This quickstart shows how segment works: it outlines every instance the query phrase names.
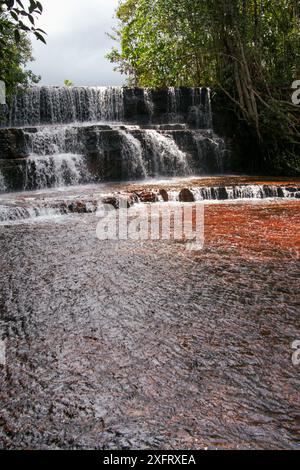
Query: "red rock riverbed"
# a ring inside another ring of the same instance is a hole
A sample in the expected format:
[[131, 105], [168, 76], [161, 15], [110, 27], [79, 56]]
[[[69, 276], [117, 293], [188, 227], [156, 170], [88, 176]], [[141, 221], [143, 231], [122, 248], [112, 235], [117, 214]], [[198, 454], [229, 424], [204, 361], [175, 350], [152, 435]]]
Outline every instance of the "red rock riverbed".
[[300, 367], [292, 364], [292, 341], [300, 339], [299, 294], [300, 201], [279, 200], [206, 205], [205, 213], [205, 245], [202, 251], [187, 251], [184, 243], [168, 242], [99, 241], [95, 234], [97, 219], [94, 214], [68, 216], [57, 219], [0, 227], [1, 259], [0, 329], [6, 344], [6, 365], [0, 366], [0, 447], [8, 449], [237, 449], [300, 449]]

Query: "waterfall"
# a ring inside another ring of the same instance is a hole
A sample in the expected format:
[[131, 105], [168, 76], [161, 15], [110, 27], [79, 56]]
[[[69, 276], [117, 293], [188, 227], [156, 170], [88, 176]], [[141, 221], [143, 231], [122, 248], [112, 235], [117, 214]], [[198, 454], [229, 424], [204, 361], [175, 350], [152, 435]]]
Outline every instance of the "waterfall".
[[114, 87], [57, 87], [44, 86], [30, 88], [26, 91], [18, 93], [8, 111], [6, 126], [0, 129], [0, 191], [54, 187], [107, 180], [138, 179], [156, 176], [188, 176], [193, 174], [222, 173], [226, 167], [228, 152], [224, 140], [215, 135], [212, 129], [212, 115], [210, 90], [206, 88], [186, 88], [150, 89]]
[[212, 109], [211, 98], [211, 90], [208, 88], [199, 87], [201, 88], [191, 88], [191, 93], [192, 105], [189, 110], [190, 116], [194, 122], [197, 129], [203, 128], [204, 129], [212, 129], [213, 127]]
[[174, 123], [180, 121], [179, 113], [180, 109], [181, 99], [181, 94], [180, 89], [174, 87], [170, 87], [168, 90], [168, 112], [170, 121]]
[[124, 174], [129, 175], [133, 178], [143, 178], [147, 177], [147, 171], [144, 159], [144, 154], [141, 142], [130, 133], [122, 130], [119, 131], [122, 138], [122, 162], [123, 170]]
[[20, 90], [13, 100], [7, 118], [6, 127], [22, 127], [87, 122], [101, 122], [126, 121], [136, 115], [147, 114], [147, 119], [159, 121], [164, 117], [166, 123], [186, 122], [188, 115], [192, 117], [195, 127], [212, 128], [212, 116], [210, 92], [209, 88], [179, 88], [171, 87], [165, 90], [141, 89], [132, 89], [120, 87], [67, 87], [35, 86], [24, 91]]
[[49, 217], [59, 215], [62, 213], [58, 209], [54, 208], [38, 207], [39, 206], [31, 207], [6, 206], [0, 205], [0, 222], [11, 221], [20, 221], [29, 219], [33, 219], [39, 217]]
[[145, 88], [144, 91], [144, 100], [146, 108], [150, 117], [150, 122], [151, 122], [153, 114], [154, 114], [154, 103], [152, 97], [151, 90], [147, 88]]
[[146, 144], [153, 157], [153, 176], [163, 175], [176, 176], [186, 176], [192, 173], [189, 165], [187, 155], [179, 149], [175, 141], [171, 138], [154, 130], [145, 130], [145, 138]]
[[7, 186], [5, 180], [5, 179], [1, 171], [0, 172], [0, 192], [5, 192], [7, 190]]
[[37, 189], [42, 189], [50, 187], [57, 187], [75, 185], [90, 181], [91, 177], [87, 168], [86, 161], [83, 155], [65, 154], [58, 154], [54, 155], [49, 155], [41, 156], [31, 155], [26, 160], [26, 174], [24, 190]]
[[217, 136], [212, 132], [205, 132], [194, 131], [192, 135], [197, 147], [199, 162], [205, 162], [205, 161], [209, 155], [210, 160], [216, 162], [216, 167], [219, 174], [224, 173], [224, 160], [228, 152], [225, 141]]
[[[39, 217], [51, 217], [64, 214], [85, 213], [95, 213], [101, 202], [101, 198], [106, 199], [105, 193], [101, 193], [100, 199], [94, 195], [87, 198], [81, 188], [75, 195], [66, 199], [57, 198], [48, 198], [47, 195], [41, 199], [33, 197], [25, 200], [20, 199], [18, 195], [14, 198], [10, 197], [11, 198], [0, 205], [0, 224], [12, 223], [29, 219], [35, 219]], [[273, 199], [278, 198], [286, 198], [291, 199], [300, 198], [300, 186], [253, 185], [192, 187], [188, 190], [192, 193], [196, 202], [209, 201], [245, 200], [256, 199], [260, 200], [269, 198]], [[165, 189], [169, 202], [175, 202], [180, 200], [180, 189]], [[153, 189], [153, 193], [156, 195], [159, 202], [163, 203], [163, 200], [158, 189]], [[110, 198], [118, 197], [119, 193], [108, 193]], [[139, 201], [139, 197], [137, 192], [135, 201]], [[151, 185], [149, 189], [151, 192]]]
[[284, 198], [300, 198], [300, 189], [271, 185], [241, 185], [230, 187], [225, 186], [217, 187], [209, 187], [191, 188], [191, 190], [194, 195], [196, 201], [210, 200], [227, 200], [250, 199]]
[[180, 108], [180, 97], [181, 99], [180, 89], [173, 87], [169, 87], [168, 92], [168, 112], [173, 115], [177, 116]]
[[207, 89], [206, 98], [206, 102], [205, 106], [207, 110], [206, 114], [207, 120], [207, 128], [213, 129], [213, 120], [212, 111], [211, 96], [211, 92], [210, 88]]
[[78, 128], [69, 126], [47, 126], [43, 127], [40, 127], [33, 130], [24, 130], [24, 134], [26, 142], [26, 146], [28, 153], [42, 156], [51, 155], [58, 153], [76, 153], [80, 144], [78, 136]]
[[129, 130], [119, 130], [122, 140], [122, 162], [123, 174], [128, 178], [144, 178], [148, 176], [174, 176], [178, 175], [183, 176], [189, 176], [192, 172], [188, 159], [187, 154], [181, 151], [174, 140], [171, 137], [153, 129], [141, 130], [134, 135]]
[[[285, 198], [288, 199], [300, 199], [300, 187], [290, 187], [270, 185], [242, 185], [238, 186], [217, 186], [195, 187], [188, 188], [194, 197], [195, 202], [210, 201], [224, 201], [228, 200], [232, 201], [237, 200], [258, 199], [256, 200], [267, 199]], [[180, 198], [180, 191], [170, 190], [168, 194], [169, 201], [175, 202], [179, 202]]]
[[118, 121], [123, 119], [124, 112], [123, 93], [123, 87], [33, 87], [22, 93], [20, 92], [14, 99], [10, 109], [9, 122], [10, 127], [39, 125], [46, 124], [60, 124], [76, 122], [107, 121]]

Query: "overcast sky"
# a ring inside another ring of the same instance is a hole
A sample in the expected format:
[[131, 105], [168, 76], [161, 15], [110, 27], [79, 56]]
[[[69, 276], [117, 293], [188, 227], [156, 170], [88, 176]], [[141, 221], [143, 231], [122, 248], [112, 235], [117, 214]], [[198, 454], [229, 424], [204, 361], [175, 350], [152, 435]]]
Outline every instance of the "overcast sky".
[[110, 51], [113, 43], [106, 35], [115, 24], [114, 13], [118, 4], [118, 0], [40, 0], [45, 10], [37, 25], [48, 33], [46, 46], [33, 38], [33, 54], [36, 60], [30, 65], [30, 69], [37, 74], [42, 76], [41, 85], [62, 85], [65, 79], [70, 79], [77, 85], [122, 85], [125, 79], [118, 73], [113, 71], [114, 66], [105, 58], [106, 53]]

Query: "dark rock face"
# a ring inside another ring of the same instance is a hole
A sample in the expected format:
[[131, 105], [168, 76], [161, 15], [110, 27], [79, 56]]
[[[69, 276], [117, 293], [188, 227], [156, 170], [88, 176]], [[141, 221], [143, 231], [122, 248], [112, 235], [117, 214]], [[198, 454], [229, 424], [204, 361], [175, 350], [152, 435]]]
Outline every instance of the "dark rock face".
[[136, 193], [140, 201], [140, 202], [147, 203], [153, 203], [158, 202], [158, 195], [151, 191], [144, 191], [142, 192]]
[[[115, 181], [121, 181], [142, 179], [146, 176], [153, 177], [158, 175], [167, 176], [185, 176], [185, 168], [180, 166], [180, 161], [176, 162], [176, 152], [182, 152], [186, 155], [186, 159], [190, 174], [209, 174], [220, 173], [228, 168], [229, 154], [222, 139], [216, 138], [211, 130], [201, 131], [184, 129], [179, 126], [147, 127], [129, 130], [125, 127], [118, 129], [107, 126], [93, 124], [89, 126], [59, 127], [49, 135], [46, 128], [0, 129], [0, 171], [8, 183], [8, 188], [14, 190], [35, 189], [35, 163], [29, 165], [28, 154], [40, 155], [39, 161], [44, 160], [44, 167], [49, 168], [49, 158], [56, 152], [63, 154], [77, 154], [82, 155], [89, 171], [89, 176], [80, 182]], [[44, 178], [50, 186], [56, 179], [50, 175]], [[175, 149], [174, 159], [172, 153]]]
[[26, 142], [24, 132], [20, 129], [16, 129], [13, 128], [9, 129], [0, 129], [0, 155], [1, 159], [17, 159], [27, 157], [28, 153], [26, 150]]
[[97, 202], [95, 201], [74, 201], [69, 203], [65, 202], [61, 203], [59, 206], [61, 213], [72, 213], [83, 214], [92, 213], [96, 211], [97, 209]]
[[194, 202], [195, 200], [194, 194], [188, 189], [186, 188], [182, 190], [179, 195], [179, 201], [182, 202]]
[[120, 194], [108, 196], [102, 199], [101, 202], [102, 204], [111, 206], [115, 209], [125, 208], [129, 209], [131, 207], [137, 202], [138, 202], [138, 198], [136, 194], [132, 194], [130, 193], [124, 194], [120, 193]]
[[165, 189], [161, 189], [160, 188], [159, 193], [162, 198], [164, 202], [168, 202], [169, 201], [169, 197], [168, 193]]

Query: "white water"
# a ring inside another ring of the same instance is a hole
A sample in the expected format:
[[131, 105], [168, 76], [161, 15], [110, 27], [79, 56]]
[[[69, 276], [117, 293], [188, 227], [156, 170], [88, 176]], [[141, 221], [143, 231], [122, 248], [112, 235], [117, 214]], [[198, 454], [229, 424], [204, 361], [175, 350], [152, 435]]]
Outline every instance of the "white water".
[[9, 122], [10, 127], [39, 125], [46, 122], [53, 124], [72, 122], [111, 121], [123, 119], [124, 112], [123, 93], [123, 87], [32, 87], [23, 94], [15, 97], [10, 111]]
[[27, 149], [29, 153], [42, 156], [51, 155], [59, 153], [77, 153], [79, 145], [78, 136], [78, 127], [64, 126], [46, 126], [40, 127], [33, 131], [24, 130], [24, 133], [26, 140]]
[[128, 167], [126, 173], [137, 177], [147, 178], [147, 171], [144, 159], [144, 153], [141, 142], [131, 134], [128, 132], [120, 130], [119, 132], [122, 137], [122, 165]]
[[190, 114], [192, 114], [196, 117], [195, 121], [196, 123], [196, 127], [199, 128], [203, 127], [209, 129], [213, 128], [212, 110], [211, 97], [211, 91], [209, 88], [205, 88], [206, 92], [205, 97], [205, 105], [201, 104], [201, 96], [204, 88], [191, 88], [192, 98], [192, 106], [190, 109]]
[[148, 112], [150, 116], [151, 119], [154, 112], [154, 104], [152, 98], [151, 90], [147, 88], [145, 88], [144, 91], [144, 99], [146, 106]]
[[[205, 201], [224, 201], [228, 200], [232, 201], [236, 200], [251, 199], [255, 200], [262, 199], [284, 198], [293, 199], [300, 198], [300, 188], [293, 190], [287, 188], [289, 187], [270, 185], [240, 185], [238, 186], [193, 187], [189, 189], [193, 194], [196, 202]], [[172, 190], [168, 192], [170, 201], [179, 201], [179, 191]]]
[[[132, 179], [150, 176], [187, 176], [192, 174], [191, 166], [193, 157], [180, 149], [177, 142], [183, 149], [187, 148], [184, 138], [175, 142], [175, 132], [185, 129], [192, 139], [195, 133], [201, 164], [200, 169], [207, 168], [203, 161], [207, 158], [218, 162], [218, 169], [222, 172], [222, 152], [219, 152], [219, 142], [211, 131], [211, 138], [206, 137], [210, 130], [200, 131], [189, 130], [187, 124], [182, 124], [181, 108], [189, 104], [191, 112], [197, 115], [202, 126], [211, 123], [210, 95], [206, 88], [188, 89], [188, 97], [183, 98], [182, 90], [172, 87], [168, 89], [167, 100], [167, 116], [161, 112], [169, 124], [155, 124], [153, 129], [147, 130], [142, 126], [121, 123], [124, 117], [124, 89], [120, 87], [34, 87], [16, 97], [10, 111], [9, 126], [22, 127], [26, 145], [21, 156], [29, 155], [27, 162], [21, 161], [18, 170], [6, 171], [6, 166], [0, 161], [4, 175], [0, 181], [0, 191], [4, 192], [8, 188], [4, 178], [13, 179], [9, 187], [14, 188], [14, 180], [19, 188], [22, 184], [24, 189], [38, 189], [91, 182], [103, 176], [88, 173], [84, 159], [94, 158], [93, 163], [98, 158], [99, 165], [91, 167], [97, 171], [101, 166], [101, 158], [118, 158], [117, 151], [122, 155], [120, 163], [125, 171], [120, 173], [126, 178]], [[154, 111], [155, 90], [144, 89], [144, 103], [151, 121]], [[111, 151], [109, 139], [104, 139], [102, 133], [107, 130], [103, 124], [118, 132], [120, 136], [121, 147], [118, 149], [118, 139], [113, 143]], [[132, 93], [133, 109], [135, 101], [141, 99]], [[171, 133], [170, 125], [175, 127]], [[81, 129], [90, 126], [90, 130]], [[17, 160], [10, 165], [18, 164]]]
[[198, 155], [199, 160], [205, 162], [208, 154], [211, 155], [213, 154], [217, 164], [219, 174], [224, 174], [224, 156], [226, 155], [227, 151], [226, 145], [224, 140], [213, 133], [213, 131], [208, 131], [204, 132], [198, 131], [193, 131], [193, 138], [196, 143]]
[[[108, 196], [118, 196], [122, 190], [122, 185], [111, 186], [103, 184], [99, 185], [80, 186], [73, 188], [56, 189], [18, 193], [7, 193], [1, 197], [0, 206], [0, 223], [5, 225], [13, 223], [51, 219], [77, 213], [76, 208], [78, 203], [85, 208], [85, 212], [92, 214], [96, 212], [99, 203]], [[194, 196], [196, 204], [205, 201], [206, 204], [219, 203], [237, 203], [245, 201], [254, 202], [279, 200], [300, 198], [300, 187], [293, 189], [285, 186], [265, 185], [258, 185], [200, 187], [191, 187], [190, 190]], [[170, 203], [178, 204], [179, 200], [180, 188], [168, 189], [168, 185], [174, 183], [175, 179], [164, 181], [160, 181], [161, 187], [166, 189]], [[188, 179], [182, 178], [182, 188], [188, 188]], [[156, 188], [156, 191], [159, 201], [163, 202]], [[135, 184], [131, 184], [131, 191]], [[138, 188], [140, 183], [136, 183]]]
[[50, 218], [61, 215], [60, 209], [53, 208], [37, 207], [39, 206], [29, 207], [25, 207], [15, 206], [17, 207], [0, 205], [0, 222], [9, 222], [24, 221], [30, 219], [35, 219], [39, 217]]
[[191, 172], [188, 161], [187, 155], [179, 149], [176, 143], [173, 139], [154, 130], [144, 130], [147, 147], [151, 150], [154, 157], [153, 166], [154, 164], [154, 176], [163, 175], [175, 176], [177, 175], [186, 176], [192, 173]]
[[50, 186], [55, 187], [70, 185], [75, 185], [91, 179], [86, 163], [85, 159], [83, 155], [69, 154], [56, 154], [54, 155], [30, 155], [26, 160], [26, 177], [24, 190], [35, 188], [38, 189], [43, 189]]
[[169, 99], [168, 108], [168, 112], [176, 116], [177, 115], [180, 107], [180, 89], [174, 87], [170, 87], [168, 90]]

